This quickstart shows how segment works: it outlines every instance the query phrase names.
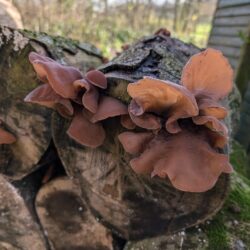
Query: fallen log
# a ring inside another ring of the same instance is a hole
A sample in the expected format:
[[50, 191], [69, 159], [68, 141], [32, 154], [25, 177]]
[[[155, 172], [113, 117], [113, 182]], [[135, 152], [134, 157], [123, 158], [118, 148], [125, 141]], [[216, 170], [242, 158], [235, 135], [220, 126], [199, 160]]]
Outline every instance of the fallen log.
[[[213, 189], [203, 193], [197, 193], [183, 192], [176, 189], [166, 180], [141, 176], [134, 173], [128, 164], [129, 160], [120, 145], [117, 136], [124, 130], [121, 126], [119, 119], [114, 118], [104, 122], [107, 138], [102, 146], [96, 149], [92, 149], [80, 146], [67, 136], [66, 131], [71, 123], [54, 113], [52, 125], [53, 138], [60, 157], [68, 175], [78, 180], [83, 196], [94, 214], [108, 227], [122, 237], [128, 239], [138, 239], [150, 237], [162, 234], [171, 234], [184, 228], [196, 225], [209, 218], [219, 211], [229, 191], [229, 178], [228, 174], [222, 174]], [[179, 83], [182, 70], [190, 56], [201, 51], [192, 45], [186, 44], [176, 39], [160, 34], [142, 39], [132, 45], [119, 56], [107, 64], [98, 68], [105, 73], [108, 80], [108, 87], [106, 94], [119, 99], [126, 103], [130, 102], [127, 92], [128, 83], [136, 81], [144, 76], [148, 76]], [[237, 91], [234, 91], [229, 100], [228, 105], [232, 107], [238, 98]], [[235, 124], [233, 111], [231, 117], [227, 120], [227, 124], [231, 130]]]
[[7, 130], [15, 135], [17, 139], [16, 143], [9, 145], [0, 145], [0, 173], [1, 173], [13, 179], [19, 179], [27, 175], [39, 167], [39, 162], [49, 146], [51, 139], [51, 131], [50, 124], [51, 110], [44, 108], [40, 106], [27, 104], [23, 100], [27, 93], [40, 84], [40, 80], [36, 76], [28, 60], [28, 55], [32, 50], [41, 53], [39, 54], [47, 55], [59, 61], [73, 65], [84, 72], [90, 68], [95, 67], [101, 64], [102, 58], [99, 51], [92, 45], [58, 37], [54, 37], [41, 33], [37, 34], [32, 32], [24, 31], [19, 31], [5, 27], [0, 27], [0, 94], [0, 119]]

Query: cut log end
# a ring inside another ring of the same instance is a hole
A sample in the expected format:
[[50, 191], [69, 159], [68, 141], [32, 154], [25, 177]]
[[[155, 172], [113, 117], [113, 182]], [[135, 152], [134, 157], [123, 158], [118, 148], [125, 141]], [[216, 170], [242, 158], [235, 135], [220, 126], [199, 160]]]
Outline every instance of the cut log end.
[[36, 209], [39, 217], [50, 243], [52, 249], [58, 249], [63, 250], [70, 249], [74, 250], [83, 249], [109, 250], [113, 249], [112, 242], [112, 235], [104, 226], [97, 222], [81, 199], [80, 194], [76, 187], [71, 180], [66, 177], [61, 177], [56, 179], [55, 179], [43, 186], [40, 190], [36, 198]]

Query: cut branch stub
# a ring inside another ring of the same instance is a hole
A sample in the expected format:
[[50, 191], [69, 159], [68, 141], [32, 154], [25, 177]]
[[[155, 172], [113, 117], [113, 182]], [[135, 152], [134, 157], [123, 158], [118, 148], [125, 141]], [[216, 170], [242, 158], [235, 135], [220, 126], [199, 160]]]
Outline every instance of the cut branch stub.
[[40, 84], [32, 67], [28, 60], [28, 55], [32, 50], [45, 55], [52, 56], [58, 60], [66, 62], [85, 71], [90, 67], [95, 67], [101, 64], [101, 56], [91, 47], [84, 49], [80, 47], [79, 43], [70, 40], [59, 38], [54, 38], [44, 34], [36, 34], [27, 31], [23, 32], [14, 30], [4, 27], [0, 27], [0, 119], [4, 127], [16, 137], [17, 141], [9, 145], [0, 145], [0, 172], [9, 177], [15, 179], [20, 179], [36, 169], [38, 163], [48, 147], [51, 139], [51, 131], [50, 124], [51, 110], [40, 106], [36, 104], [25, 103], [23, 100], [28, 93]]
[[10, 184], [1, 174], [0, 177], [0, 191], [1, 189], [0, 198], [0, 249], [14, 249], [30, 250], [32, 245], [32, 249], [41, 250], [46, 250], [46, 243], [39, 225], [35, 222], [33, 217], [27, 207], [23, 199], [19, 194], [15, 187]]
[[[136, 175], [129, 166], [130, 157], [125, 153], [118, 141], [118, 134], [125, 130], [120, 125], [119, 119], [113, 118], [103, 122], [107, 135], [104, 144], [96, 149], [85, 148], [72, 141], [66, 134], [69, 123], [55, 114], [52, 120], [53, 138], [61, 159], [69, 176], [76, 178], [84, 196], [93, 213], [100, 218], [102, 222], [122, 237], [129, 239], [139, 239], [164, 234], [170, 234], [181, 229], [195, 225], [209, 218], [220, 209], [228, 193], [229, 179], [228, 174], [222, 174], [213, 189], [203, 193], [196, 193], [182, 192], [176, 189], [165, 179], [153, 178]], [[147, 76], [179, 83], [182, 69], [190, 56], [200, 51], [191, 45], [185, 44], [178, 40], [163, 36], [156, 35], [140, 41], [131, 46], [118, 57], [106, 65], [100, 67], [108, 79], [108, 85], [107, 94], [128, 103], [130, 99], [127, 93], [127, 84]]]
[[86, 206], [82, 201], [78, 190], [71, 180], [66, 177], [61, 177], [51, 181], [41, 188], [36, 198], [36, 209], [41, 223], [48, 237], [51, 248], [56, 250], [58, 249], [62, 250], [71, 249], [85, 249], [112, 250], [112, 235], [103, 225], [97, 222]]

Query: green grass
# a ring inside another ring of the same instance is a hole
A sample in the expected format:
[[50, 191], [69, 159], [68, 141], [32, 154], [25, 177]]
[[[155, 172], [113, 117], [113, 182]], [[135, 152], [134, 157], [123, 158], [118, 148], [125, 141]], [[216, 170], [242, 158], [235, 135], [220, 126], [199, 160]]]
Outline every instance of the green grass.
[[[242, 146], [235, 142], [233, 142], [231, 158], [231, 162], [235, 169], [235, 173], [232, 176], [231, 190], [222, 210], [213, 218], [210, 224], [205, 223], [202, 227], [206, 233], [208, 237], [209, 241], [209, 245], [208, 249], [215, 250], [223, 250], [232, 249], [230, 244], [232, 243], [233, 239], [239, 239], [243, 241], [246, 246], [250, 248], [250, 180], [246, 176], [247, 160], [247, 156]], [[237, 207], [237, 212], [233, 208]], [[237, 225], [232, 224], [236, 223]]]

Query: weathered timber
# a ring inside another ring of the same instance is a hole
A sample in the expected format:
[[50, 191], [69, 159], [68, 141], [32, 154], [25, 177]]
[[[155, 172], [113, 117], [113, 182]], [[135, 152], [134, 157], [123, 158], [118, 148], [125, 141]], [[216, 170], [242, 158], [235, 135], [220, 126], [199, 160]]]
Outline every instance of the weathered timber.
[[49, 56], [63, 63], [69, 64], [79, 68], [83, 72], [93, 67], [96, 67], [101, 64], [102, 58], [100, 53], [96, 48], [89, 44], [77, 42], [72, 40], [59, 37], [52, 37], [43, 33], [35, 33], [27, 31], [19, 31], [4, 27], [0, 27], [0, 118], [3, 122], [3, 126], [17, 137], [17, 142], [11, 145], [0, 145], [0, 172], [12, 179], [19, 179], [27, 175], [39, 167], [40, 160], [49, 146], [51, 139], [51, 131], [50, 124], [51, 110], [34, 104], [28, 104], [23, 101], [24, 97], [40, 83], [31, 65], [28, 61], [28, 54], [33, 51]]
[[[106, 141], [102, 147], [95, 149], [91, 149], [80, 146], [69, 138], [65, 132], [70, 123], [58, 115], [54, 113], [52, 124], [53, 138], [60, 157], [68, 175], [74, 177], [78, 181], [84, 197], [95, 216], [99, 217], [102, 222], [116, 233], [126, 239], [139, 239], [164, 234], [171, 234], [184, 228], [198, 224], [215, 214], [221, 207], [227, 195], [229, 187], [229, 177], [225, 173], [220, 177], [215, 187], [204, 193], [187, 193], [176, 190], [168, 181], [157, 178], [144, 177], [136, 175], [130, 168], [128, 163], [129, 157], [124, 152], [117, 139], [117, 135], [124, 130], [120, 125], [119, 119], [110, 119], [103, 123], [107, 133]], [[182, 69], [190, 56], [200, 51], [198, 48], [175, 39], [158, 35], [142, 39], [109, 63], [99, 68], [108, 76], [109, 85], [106, 94], [116, 97], [126, 103], [130, 102], [126, 89], [129, 82], [138, 80], [144, 76], [151, 76], [179, 83]], [[239, 98], [235, 91], [228, 103], [235, 110], [234, 103]], [[229, 128], [235, 119], [233, 110], [227, 121]]]
[[80, 249], [93, 250], [113, 250], [112, 241], [112, 235], [103, 225], [97, 222], [81, 199], [79, 191], [72, 181], [67, 177], [60, 177], [55, 179], [54, 179], [42, 187], [36, 197], [36, 208], [39, 218], [49, 240], [51, 249], [56, 250]]
[[46, 241], [40, 226], [34, 219], [34, 215], [30, 211], [27, 206], [23, 198], [19, 193], [17, 189], [0, 174], [0, 234], [0, 249], [9, 249], [14, 250], [18, 249], [25, 250], [46, 250], [47, 248]]

